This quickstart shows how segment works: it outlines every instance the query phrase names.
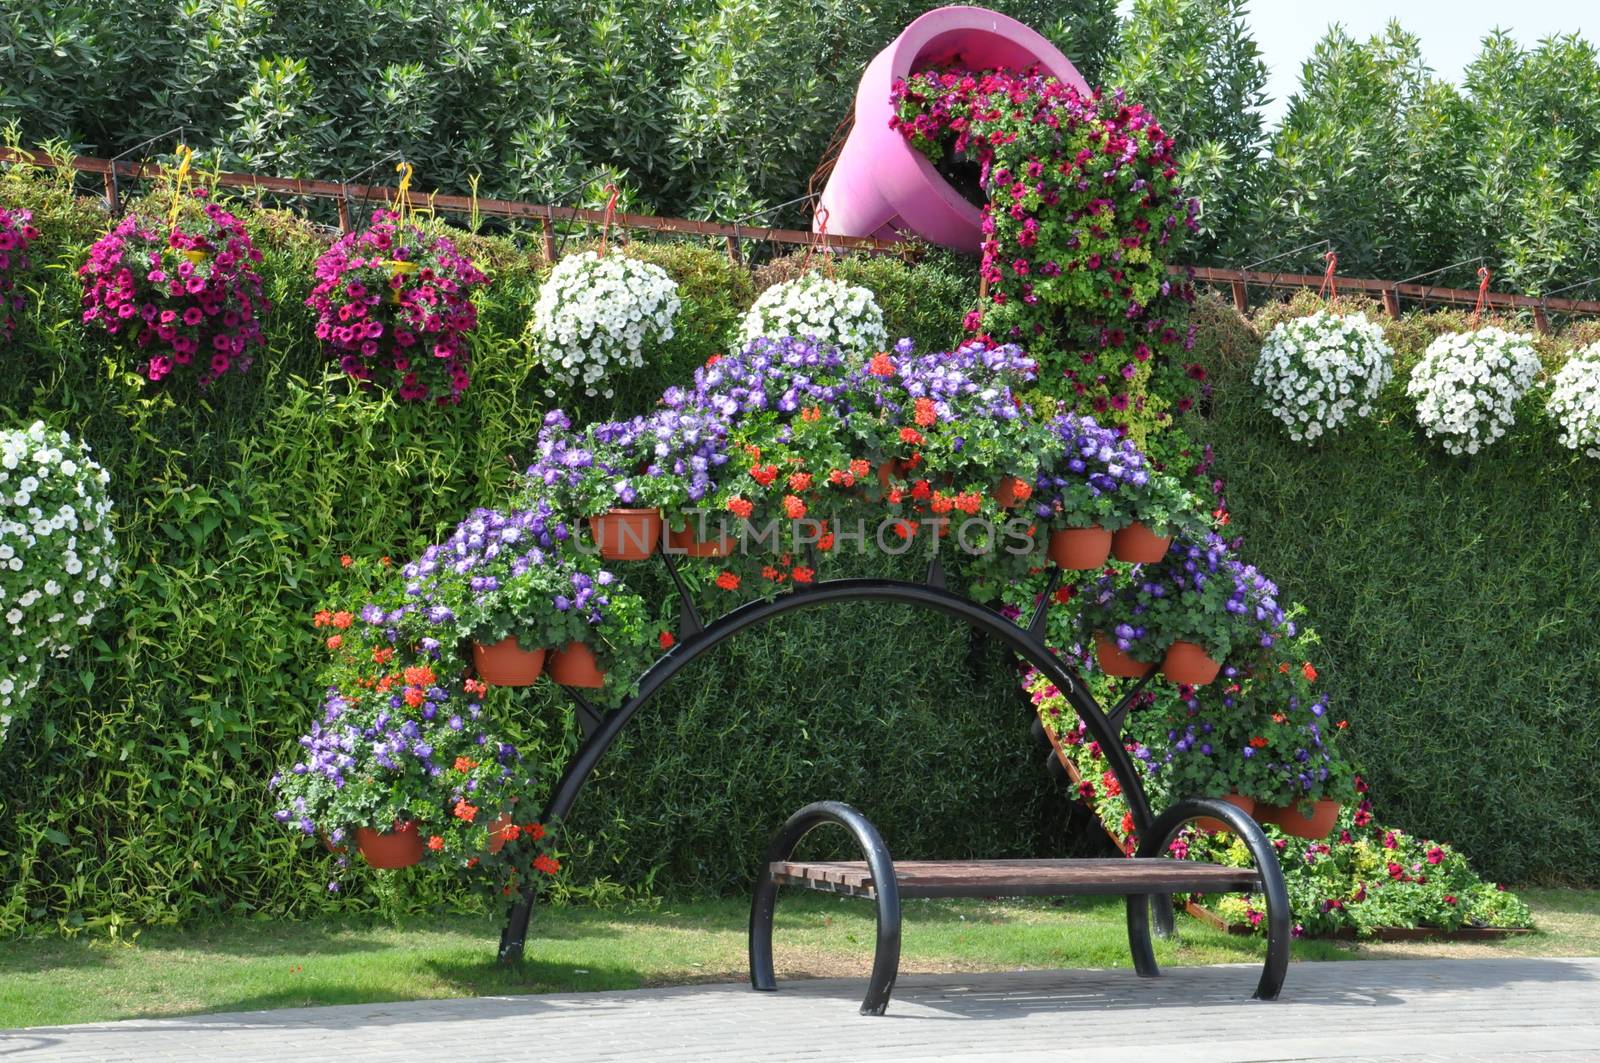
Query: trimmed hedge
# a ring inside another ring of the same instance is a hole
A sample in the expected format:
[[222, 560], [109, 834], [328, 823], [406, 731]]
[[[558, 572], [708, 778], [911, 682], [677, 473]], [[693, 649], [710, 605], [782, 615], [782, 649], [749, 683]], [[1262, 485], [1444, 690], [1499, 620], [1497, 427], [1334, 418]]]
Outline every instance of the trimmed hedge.
[[[125, 577], [92, 639], [51, 671], [34, 710], [0, 751], [0, 933], [40, 924], [166, 923], [229, 910], [286, 914], [374, 905], [377, 891], [326, 892], [328, 858], [269, 820], [265, 782], [314, 713], [309, 618], [344, 578], [339, 555], [407, 557], [448, 530], [472, 505], [490, 503], [528, 456], [545, 407], [542, 374], [521, 341], [539, 277], [527, 252], [507, 240], [467, 237], [460, 242], [494, 276], [473, 341], [472, 386], [458, 409], [403, 407], [353, 391], [317, 348], [304, 298], [324, 237], [288, 214], [246, 210], [272, 303], [267, 350], [247, 376], [224, 381], [210, 393], [144, 384], [104, 338], [79, 326], [77, 265], [107, 219], [63, 192], [24, 184], [13, 175], [0, 182], [0, 203], [24, 198], [39, 216], [37, 291], [12, 345], [0, 351], [0, 421], [25, 424], [37, 417], [86, 438], [111, 473]], [[1005, 668], [966, 669], [968, 636], [933, 619], [868, 611], [803, 615], [736, 641], [672, 686], [614, 753], [570, 825], [578, 852], [568, 882], [580, 889], [606, 875], [629, 887], [742, 890], [770, 833], [799, 803], [824, 796], [861, 800], [900, 847], [930, 855], [1057, 852], [1066, 805], [1045, 776]], [[753, 294], [750, 278], [702, 246], [634, 246], [681, 281], [688, 323], [617, 396], [577, 408], [584, 418], [638, 409], [725, 345]], [[514, 738], [553, 767], [575, 740], [569, 711], [546, 691], [507, 704]], [[480, 903], [444, 876], [413, 882], [409, 904], [436, 907]], [[934, 312], [908, 293], [946, 291], [950, 280], [901, 265], [907, 319]]]
[[[1188, 430], [1213, 444], [1232, 517], [1249, 557], [1306, 607], [1322, 638], [1327, 660], [1317, 662], [1351, 724], [1352, 755], [1371, 782], [1381, 819], [1457, 845], [1486, 876], [1503, 880], [1594, 881], [1600, 864], [1600, 731], [1600, 638], [1600, 463], [1562, 448], [1542, 411], [1542, 388], [1523, 401], [1511, 434], [1472, 458], [1451, 458], [1422, 434], [1404, 392], [1404, 377], [1434, 335], [1466, 325], [1462, 313], [1416, 314], [1386, 326], [1399, 372], [1374, 416], [1312, 447], [1296, 444], [1264, 409], [1247, 373], [1260, 343], [1232, 310], [1209, 298], [1202, 306], [1204, 359], [1215, 383], [1211, 417]], [[1550, 365], [1593, 330], [1588, 325], [1539, 346]], [[1314, 305], [1303, 298], [1291, 306], [1271, 305], [1256, 316], [1261, 329]]]

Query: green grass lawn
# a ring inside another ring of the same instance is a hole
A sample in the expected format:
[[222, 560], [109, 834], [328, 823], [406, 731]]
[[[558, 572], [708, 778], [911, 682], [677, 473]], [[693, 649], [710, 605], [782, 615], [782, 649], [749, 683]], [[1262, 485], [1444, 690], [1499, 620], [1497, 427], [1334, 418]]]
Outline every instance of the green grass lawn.
[[[745, 979], [746, 901], [726, 899], [603, 909], [564, 907], [539, 909], [523, 966], [502, 968], [494, 959], [499, 922], [478, 916], [409, 920], [402, 924], [238, 921], [182, 930], [146, 930], [132, 942], [42, 937], [0, 942], [0, 1028], [204, 1012], [460, 996], [631, 988], [649, 985]], [[906, 904], [902, 972], [931, 972], [1130, 966], [1120, 900], [1072, 899], [1062, 902], [911, 901]], [[1314, 941], [1295, 942], [1297, 961], [1405, 956], [1600, 955], [1600, 892], [1596, 891], [1524, 890], [1542, 930], [1496, 944], [1356, 945]], [[788, 892], [780, 898], [775, 945], [779, 977], [866, 976], [875, 934], [870, 902]], [[1178, 942], [1157, 940], [1157, 958], [1166, 965], [1257, 961], [1264, 946], [1259, 940], [1228, 936], [1180, 915]]]

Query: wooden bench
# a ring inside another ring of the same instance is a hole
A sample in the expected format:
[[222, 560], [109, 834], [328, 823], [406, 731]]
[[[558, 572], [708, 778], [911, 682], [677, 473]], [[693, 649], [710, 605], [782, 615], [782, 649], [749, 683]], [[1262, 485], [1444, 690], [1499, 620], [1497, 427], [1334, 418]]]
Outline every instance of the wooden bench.
[[[1267, 907], [1268, 947], [1264, 970], [1254, 995], [1262, 999], [1276, 999], [1287, 969], [1291, 922], [1286, 890], [1275, 852], [1258, 825], [1233, 805], [1209, 798], [1180, 801], [1155, 820], [1134, 857], [1105, 859], [1037, 859], [965, 861], [893, 861], [876, 828], [854, 808], [834, 801], [808, 805], [789, 819], [774, 838], [754, 894], [749, 934], [750, 978], [755, 990], [776, 990], [772, 959], [772, 930], [777, 888], [784, 885], [867, 898], [877, 904], [877, 948], [862, 1014], [884, 1014], [897, 976], [901, 941], [901, 898], [1117, 895], [1126, 897], [1130, 945], [1137, 974], [1150, 978], [1159, 974], [1150, 937], [1151, 905], [1170, 905], [1170, 893], [1264, 893]], [[1255, 861], [1255, 868], [1238, 868], [1167, 857], [1169, 843], [1186, 823], [1201, 817], [1222, 820], [1244, 840]], [[801, 839], [814, 828], [831, 823], [850, 831], [866, 859], [859, 861], [798, 862], [789, 859]]]

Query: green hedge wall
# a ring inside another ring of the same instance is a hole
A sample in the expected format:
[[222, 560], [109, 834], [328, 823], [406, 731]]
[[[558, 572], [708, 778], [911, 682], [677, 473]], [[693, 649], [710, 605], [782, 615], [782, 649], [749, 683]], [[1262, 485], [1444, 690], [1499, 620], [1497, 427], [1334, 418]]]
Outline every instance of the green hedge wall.
[[[209, 395], [143, 384], [104, 341], [77, 325], [79, 286], [73, 271], [107, 220], [65, 194], [11, 179], [0, 181], [0, 203], [33, 207], [42, 230], [34, 299], [14, 343], [0, 350], [0, 424], [42, 418], [87, 439], [112, 475], [125, 577], [93, 638], [52, 671], [35, 710], [0, 750], [0, 928], [172, 922], [227, 910], [290, 914], [377, 903], [376, 889], [327, 893], [328, 858], [268, 820], [265, 781], [307, 726], [317, 700], [306, 663], [314, 658], [309, 616], [345, 578], [339, 555], [410, 557], [476, 504], [489, 503], [527, 458], [545, 405], [541, 372], [520, 342], [538, 281], [533, 258], [504, 239], [466, 240], [495, 278], [473, 344], [473, 384], [462, 407], [444, 411], [404, 408], [351, 392], [318, 351], [303, 300], [322, 237], [288, 215], [246, 210], [273, 303], [267, 351], [247, 377], [226, 380]], [[604, 877], [629, 888], [742, 890], [769, 834], [800, 803], [825, 796], [860, 800], [902, 849], [930, 854], [1058, 852], [1067, 806], [1047, 781], [1003, 667], [968, 668], [968, 636], [922, 616], [850, 611], [798, 617], [722, 649], [662, 697], [614, 753], [573, 819], [569, 883], [579, 889]], [[686, 293], [685, 326], [609, 404], [580, 410], [587, 417], [640, 409], [724, 345], [753, 294], [752, 279], [703, 246], [639, 244], [633, 249], [672, 270]], [[548, 695], [504, 696], [512, 731], [527, 750], [552, 762], [575, 742], [568, 713]], [[889, 263], [875, 267], [898, 322], [921, 328], [933, 310], [916, 292], [951, 290], [952, 274]], [[447, 878], [412, 881], [408, 903], [433, 906], [477, 903]]]
[[[1233, 312], [1210, 300], [1204, 307], [1203, 354], [1216, 384], [1211, 417], [1188, 428], [1213, 444], [1235, 527], [1244, 539], [1246, 556], [1307, 607], [1328, 657], [1317, 664], [1351, 724], [1352, 754], [1372, 783], [1380, 819], [1457, 845], [1486, 876], [1504, 881], [1596, 881], [1600, 860], [1600, 717], [1600, 463], [1560, 447], [1536, 397], [1523, 402], [1510, 435], [1474, 457], [1452, 458], [1424, 437], [1403, 394], [1404, 376], [1433, 335], [1466, 324], [1461, 314], [1418, 314], [1387, 328], [1399, 372], [1375, 417], [1312, 448], [1294, 443], [1263, 409], [1247, 374], [1260, 344]], [[1303, 299], [1295, 307], [1271, 306], [1258, 319], [1263, 328], [1311, 305]], [[1588, 336], [1577, 336], [1541, 344], [1548, 355]]]

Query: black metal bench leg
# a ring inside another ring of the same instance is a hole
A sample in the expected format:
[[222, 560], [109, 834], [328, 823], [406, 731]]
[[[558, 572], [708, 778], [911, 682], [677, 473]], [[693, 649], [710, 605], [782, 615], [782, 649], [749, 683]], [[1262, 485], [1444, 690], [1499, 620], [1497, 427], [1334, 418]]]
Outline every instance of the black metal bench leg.
[[770, 865], [764, 865], [760, 873], [752, 902], [748, 939], [749, 969], [752, 988], [759, 991], [776, 991], [772, 953], [772, 936], [777, 888], [770, 871]]
[[887, 1009], [897, 976], [902, 940], [902, 918], [897, 889], [892, 884], [890, 890], [877, 889], [876, 904], [877, 937], [873, 967], [867, 993], [860, 1010], [862, 1015], [883, 1015]]
[[1141, 977], [1158, 977], [1160, 973], [1153, 949], [1149, 916], [1152, 901], [1159, 899], [1150, 895], [1138, 894], [1126, 896], [1128, 932], [1130, 949], [1136, 972]]
[[897, 976], [901, 944], [902, 917], [896, 875], [887, 848], [875, 828], [857, 810], [838, 802], [815, 802], [794, 813], [774, 837], [760, 871], [753, 896], [748, 941], [749, 969], [752, 989], [769, 992], [777, 989], [773, 965], [772, 935], [777, 889], [771, 870], [772, 863], [787, 860], [801, 839], [812, 829], [826, 823], [838, 824], [851, 832], [863, 852], [872, 876], [877, 912], [877, 941], [873, 967], [861, 1015], [882, 1015], [886, 1011]]
[[[1214, 799], [1187, 798], [1177, 802], [1158, 817], [1147, 832], [1136, 853], [1140, 857], [1155, 857], [1165, 853], [1172, 840], [1186, 823], [1202, 816], [1221, 820], [1244, 842], [1261, 877], [1268, 922], [1267, 953], [1263, 972], [1253, 997], [1271, 1001], [1278, 997], [1285, 979], [1290, 958], [1291, 912], [1286, 886], [1272, 843], [1254, 820], [1230, 803]], [[1129, 897], [1130, 944], [1133, 948], [1136, 968], [1140, 963], [1140, 940], [1148, 946], [1148, 923], [1142, 904], [1140, 914], [1135, 915], [1134, 904], [1142, 898]]]

